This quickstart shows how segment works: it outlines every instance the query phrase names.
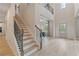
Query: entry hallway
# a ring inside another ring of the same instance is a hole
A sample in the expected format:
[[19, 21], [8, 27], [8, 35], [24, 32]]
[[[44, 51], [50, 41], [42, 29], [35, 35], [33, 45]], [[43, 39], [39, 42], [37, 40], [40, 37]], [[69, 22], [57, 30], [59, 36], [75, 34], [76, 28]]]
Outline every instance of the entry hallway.
[[77, 40], [63, 39], [53, 39], [49, 40], [48, 44], [44, 46], [41, 50], [34, 54], [32, 55], [37, 56], [79, 56], [79, 41]]

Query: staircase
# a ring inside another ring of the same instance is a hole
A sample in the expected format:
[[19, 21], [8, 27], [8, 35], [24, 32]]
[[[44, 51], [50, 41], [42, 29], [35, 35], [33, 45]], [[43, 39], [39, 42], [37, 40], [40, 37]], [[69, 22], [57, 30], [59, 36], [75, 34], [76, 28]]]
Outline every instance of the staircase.
[[23, 47], [24, 55], [27, 56], [32, 54], [39, 50], [39, 46], [37, 45], [35, 39], [34, 41], [34, 36], [33, 35], [29, 29], [28, 26], [24, 25], [24, 23], [23, 23], [21, 18], [19, 17], [21, 16], [16, 15], [15, 18], [17, 20], [21, 30], [22, 28], [24, 33], [23, 34]]

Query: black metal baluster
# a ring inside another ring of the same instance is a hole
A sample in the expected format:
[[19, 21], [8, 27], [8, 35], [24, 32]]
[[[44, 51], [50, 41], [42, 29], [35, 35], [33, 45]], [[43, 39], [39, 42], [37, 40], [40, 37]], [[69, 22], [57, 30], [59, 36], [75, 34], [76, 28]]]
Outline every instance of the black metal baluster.
[[21, 56], [25, 55], [24, 54], [23, 47], [23, 29], [20, 29], [15, 20], [14, 23], [14, 32], [16, 39], [16, 40], [18, 44], [19, 50], [20, 48]]

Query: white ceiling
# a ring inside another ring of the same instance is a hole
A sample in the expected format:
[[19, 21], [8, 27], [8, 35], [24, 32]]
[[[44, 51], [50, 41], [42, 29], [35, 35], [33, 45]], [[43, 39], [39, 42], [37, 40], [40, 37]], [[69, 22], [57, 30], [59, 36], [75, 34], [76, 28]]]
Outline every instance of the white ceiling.
[[[9, 3], [0, 3], [0, 18], [1, 18], [5, 17], [6, 14], [10, 5]], [[1, 20], [2, 19], [0, 19], [0, 20]]]

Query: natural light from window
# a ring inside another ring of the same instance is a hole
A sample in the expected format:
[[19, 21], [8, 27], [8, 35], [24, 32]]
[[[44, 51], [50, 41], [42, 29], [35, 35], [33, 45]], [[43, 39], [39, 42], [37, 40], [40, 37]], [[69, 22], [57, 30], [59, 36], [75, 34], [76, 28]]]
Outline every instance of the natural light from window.
[[61, 3], [61, 9], [65, 8], [66, 7], [66, 3]]

